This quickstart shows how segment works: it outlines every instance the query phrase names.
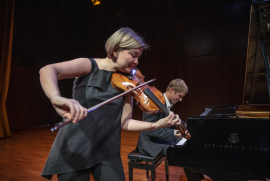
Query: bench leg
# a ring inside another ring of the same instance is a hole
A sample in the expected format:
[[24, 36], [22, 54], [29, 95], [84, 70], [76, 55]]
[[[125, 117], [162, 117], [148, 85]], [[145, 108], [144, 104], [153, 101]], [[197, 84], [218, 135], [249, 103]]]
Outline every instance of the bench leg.
[[169, 160], [165, 159], [165, 169], [166, 177], [166, 181], [169, 181], [169, 174], [168, 165], [168, 161]]
[[[146, 169], [146, 177], [148, 181], [149, 179], [149, 171], [150, 170]], [[146, 165], [149, 165], [148, 161], [147, 163], [146, 161]]]
[[129, 169], [129, 181], [133, 181], [133, 170], [132, 163], [130, 160], [128, 165]]
[[153, 164], [151, 164], [151, 181], [155, 181], [156, 176], [155, 173], [155, 165]]

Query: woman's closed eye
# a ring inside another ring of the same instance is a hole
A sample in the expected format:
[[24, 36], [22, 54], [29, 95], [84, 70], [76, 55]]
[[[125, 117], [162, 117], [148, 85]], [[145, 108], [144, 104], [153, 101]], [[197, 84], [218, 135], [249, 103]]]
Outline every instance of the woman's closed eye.
[[131, 53], [129, 54], [134, 58], [136, 58], [136, 55]]

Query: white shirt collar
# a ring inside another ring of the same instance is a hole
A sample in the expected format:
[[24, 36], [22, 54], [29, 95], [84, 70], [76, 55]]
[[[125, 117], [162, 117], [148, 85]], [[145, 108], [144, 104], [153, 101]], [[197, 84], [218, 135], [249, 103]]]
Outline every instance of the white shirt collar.
[[173, 105], [172, 103], [171, 105], [165, 94], [164, 92], [164, 95], [167, 109], [170, 110], [170, 109]]

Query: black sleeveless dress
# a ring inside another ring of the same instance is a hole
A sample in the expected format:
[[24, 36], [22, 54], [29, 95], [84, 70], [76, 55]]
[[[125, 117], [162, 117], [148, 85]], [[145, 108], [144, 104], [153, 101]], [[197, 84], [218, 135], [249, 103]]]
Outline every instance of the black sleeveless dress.
[[[80, 170], [90, 168], [99, 163], [112, 160], [120, 157], [121, 131], [121, 118], [124, 101], [124, 97], [121, 97], [104, 106], [97, 109], [87, 115], [87, 117], [75, 124], [72, 123], [60, 128], [51, 149], [41, 176], [51, 179], [52, 175], [66, 173]], [[73, 98], [77, 100], [80, 104], [86, 108], [92, 107], [119, 94], [111, 85], [111, 80], [112, 72], [99, 69], [94, 59], [90, 59], [92, 65], [92, 69], [88, 75], [75, 80], [73, 86]]]

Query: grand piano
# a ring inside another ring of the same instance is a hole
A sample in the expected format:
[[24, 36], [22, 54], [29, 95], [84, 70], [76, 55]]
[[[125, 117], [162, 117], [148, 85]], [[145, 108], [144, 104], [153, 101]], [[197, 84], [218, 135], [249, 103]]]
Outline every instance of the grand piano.
[[246, 71], [245, 89], [243, 99], [243, 105], [215, 106], [207, 106], [204, 112], [198, 116], [187, 118], [187, 127], [192, 136], [191, 140], [188, 140], [184, 146], [177, 146], [168, 148], [167, 157], [170, 166], [186, 167], [209, 176], [212, 180], [225, 181], [260, 180], [264, 180], [270, 177], [270, 108], [269, 104], [270, 98], [270, 69], [269, 65], [270, 45], [270, 14], [269, 16], [270, 5], [270, 1], [253, 1], [251, 5], [250, 21], [248, 42], [248, 51]]

